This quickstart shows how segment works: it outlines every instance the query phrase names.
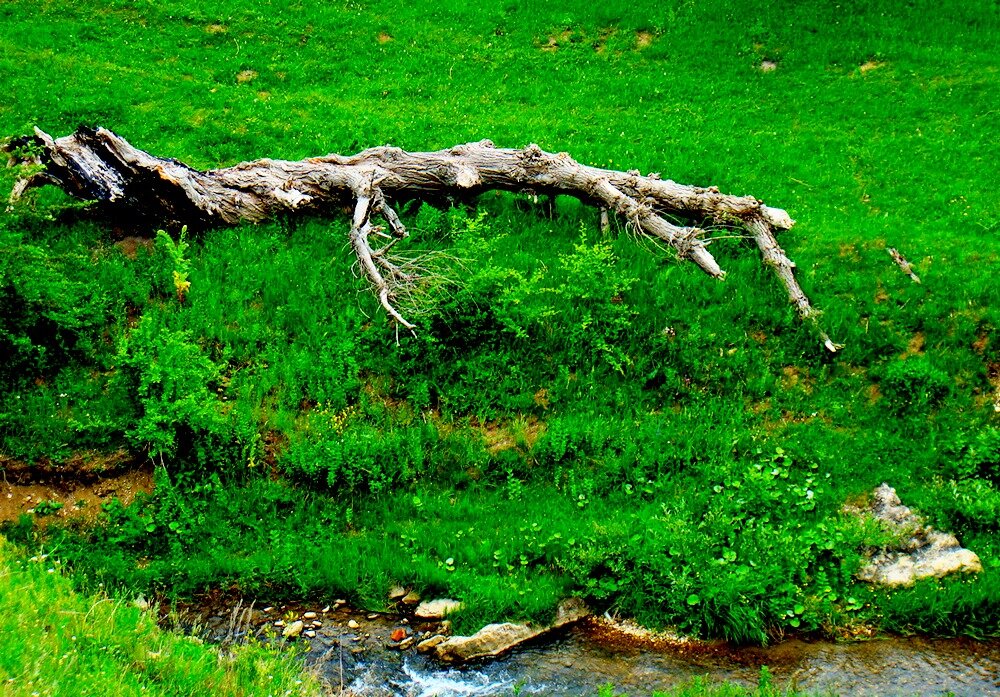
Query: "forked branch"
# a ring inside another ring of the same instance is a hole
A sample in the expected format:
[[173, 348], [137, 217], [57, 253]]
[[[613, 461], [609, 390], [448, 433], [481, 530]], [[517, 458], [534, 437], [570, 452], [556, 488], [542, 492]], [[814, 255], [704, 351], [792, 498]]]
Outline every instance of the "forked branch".
[[[354, 203], [350, 242], [359, 266], [389, 317], [412, 332], [415, 327], [396, 307], [396, 301], [419, 278], [414, 267], [391, 256], [394, 246], [409, 234], [389, 201], [465, 198], [490, 190], [573, 196], [602, 210], [601, 225], [606, 226], [608, 210], [624, 218], [632, 229], [672, 247], [680, 258], [690, 260], [711, 277], [722, 279], [726, 275], [708, 249], [701, 223], [731, 226], [735, 221], [754, 237], [764, 262], [774, 270], [801, 318], [817, 328], [824, 346], [832, 352], [838, 348], [818, 326], [816, 312], [794, 277], [794, 265], [775, 240], [774, 232], [791, 228], [794, 222], [785, 211], [767, 206], [754, 197], [723, 195], [718, 189], [687, 186], [634, 171], [621, 172], [582, 165], [565, 153], [547, 153], [534, 144], [522, 149], [502, 149], [485, 140], [433, 152], [408, 152], [389, 146], [371, 148], [352, 156], [330, 155], [297, 161], [261, 159], [222, 169], [199, 171], [175, 160], [155, 157], [130, 145], [125, 139], [104, 128], [83, 128], [57, 140], [36, 128], [35, 135], [7, 144], [12, 164], [33, 164], [31, 173], [16, 183], [11, 194], [12, 202], [30, 188], [51, 184], [78, 198], [92, 201], [107, 214], [158, 225], [171, 224], [203, 228], [261, 221], [287, 212], [328, 211]], [[372, 236], [386, 240], [379, 246], [371, 245]]]

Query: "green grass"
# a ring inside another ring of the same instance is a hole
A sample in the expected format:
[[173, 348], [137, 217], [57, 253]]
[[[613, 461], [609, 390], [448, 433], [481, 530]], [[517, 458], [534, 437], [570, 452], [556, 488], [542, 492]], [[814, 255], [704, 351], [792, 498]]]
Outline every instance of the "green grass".
[[154, 616], [127, 603], [99, 595], [81, 595], [74, 591], [58, 560], [45, 555], [30, 557], [0, 538], [0, 631], [5, 639], [0, 644], [0, 693], [13, 697], [23, 695], [169, 695], [192, 694], [233, 695], [319, 695], [319, 684], [294, 658], [257, 645], [242, 645], [225, 654], [206, 646], [194, 637], [184, 637], [158, 629]]
[[[521, 196], [484, 196], [476, 211], [404, 210], [415, 248], [444, 251], [462, 259], [457, 284], [438, 290], [419, 316], [419, 336], [395, 342], [395, 332], [349, 270], [346, 216], [289, 220], [204, 233], [182, 253], [162, 238], [127, 256], [107, 227], [70, 213], [58, 192], [44, 191], [0, 219], [0, 455], [33, 462], [123, 447], [163, 465], [155, 495], [126, 510], [112, 506], [102, 527], [41, 533], [24, 524], [7, 528], [20, 541], [48, 544], [87, 581], [184, 595], [225, 584], [258, 595], [344, 595], [376, 607], [393, 581], [473, 601], [459, 623], [544, 617], [564, 594], [582, 594], [594, 605], [699, 634], [759, 643], [795, 630], [834, 633], [862, 624], [946, 634], [1000, 633], [1000, 442], [995, 400], [1000, 306], [990, 269], [998, 259], [996, 63], [1000, 8], [973, 4], [692, 3], [436, 3], [433, 9], [363, 3], [116, 2], [101, 6], [13, 0], [0, 7], [0, 74], [10, 99], [0, 101], [0, 133], [21, 134], [34, 124], [61, 136], [82, 122], [108, 126], [148, 151], [209, 168], [263, 156], [297, 158], [383, 144], [426, 150], [487, 137], [506, 147], [534, 142], [591, 164], [658, 172], [677, 181], [759, 196], [800, 221], [781, 238], [840, 353], [828, 356], [787, 305], [780, 288], [743, 240], [718, 240], [712, 248], [730, 275], [719, 283], [620, 232], [601, 235], [593, 212], [561, 198], [550, 216]], [[852, 582], [861, 547], [885, 536], [840, 514], [842, 504], [883, 482], [982, 557], [984, 573], [886, 594]], [[915, 286], [891, 263], [887, 245], [908, 256], [924, 283]], [[183, 265], [192, 286], [181, 303], [171, 273]]]

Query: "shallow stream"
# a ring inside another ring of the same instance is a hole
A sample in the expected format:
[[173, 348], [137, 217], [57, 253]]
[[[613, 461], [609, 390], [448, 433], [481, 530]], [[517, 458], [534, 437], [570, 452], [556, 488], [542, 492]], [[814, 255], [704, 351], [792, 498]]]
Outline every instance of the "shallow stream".
[[981, 642], [965, 639], [886, 638], [843, 643], [790, 640], [765, 648], [734, 648], [722, 643], [661, 644], [655, 647], [608, 628], [606, 623], [588, 619], [561, 633], [517, 649], [499, 659], [458, 668], [445, 667], [411, 649], [401, 650], [391, 635], [404, 633], [416, 640], [439, 629], [439, 623], [357, 611], [340, 604], [325, 609], [294, 605], [262, 609], [200, 608], [201, 633], [213, 641], [237, 640], [248, 633], [261, 634], [266, 627], [279, 643], [283, 628], [302, 617], [307, 631], [293, 641], [307, 649], [306, 660], [337, 690], [342, 687], [347, 694], [370, 696], [455, 697], [521, 694], [568, 695], [594, 695], [606, 683], [634, 697], [678, 685], [696, 677], [756, 686], [765, 665], [775, 686], [792, 686], [820, 694], [857, 695], [944, 695], [969, 696], [1000, 695], [1000, 641]]

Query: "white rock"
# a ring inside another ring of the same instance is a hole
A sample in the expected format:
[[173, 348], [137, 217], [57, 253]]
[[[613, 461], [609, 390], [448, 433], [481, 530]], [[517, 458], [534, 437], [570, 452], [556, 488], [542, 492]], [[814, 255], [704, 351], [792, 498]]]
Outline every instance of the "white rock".
[[901, 502], [894, 489], [883, 483], [873, 494], [873, 502], [867, 510], [847, 509], [857, 515], [870, 516], [881, 522], [890, 530], [905, 538], [902, 542], [888, 549], [870, 552], [869, 558], [856, 575], [861, 580], [891, 587], [909, 586], [921, 579], [932, 577], [938, 578], [954, 573], [977, 573], [983, 570], [977, 555], [969, 550], [962, 548], [954, 535], [933, 529]]
[[452, 599], [445, 598], [421, 602], [414, 613], [417, 618], [435, 620], [442, 619], [449, 614], [459, 611], [464, 607], [463, 603]]
[[283, 630], [282, 635], [287, 638], [294, 638], [300, 635], [304, 628], [304, 623], [301, 621], [294, 621]]

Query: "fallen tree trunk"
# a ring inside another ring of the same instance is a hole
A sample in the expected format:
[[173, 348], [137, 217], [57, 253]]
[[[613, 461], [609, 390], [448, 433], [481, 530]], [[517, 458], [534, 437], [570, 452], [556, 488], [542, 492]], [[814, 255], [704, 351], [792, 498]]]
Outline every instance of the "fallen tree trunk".
[[[788, 229], [795, 223], [785, 211], [765, 205], [754, 197], [725, 195], [717, 189], [682, 185], [636, 171], [620, 172], [581, 165], [565, 153], [546, 153], [534, 144], [522, 149], [500, 149], [487, 140], [433, 152], [408, 152], [388, 146], [369, 149], [352, 156], [330, 155], [297, 161], [261, 159], [222, 169], [199, 171], [175, 160], [155, 157], [130, 145], [125, 139], [104, 128], [82, 128], [58, 140], [37, 129], [34, 136], [11, 142], [5, 148], [11, 155], [11, 164], [35, 165], [35, 171], [17, 182], [11, 194], [12, 202], [33, 186], [55, 185], [77, 198], [95, 201], [107, 214], [146, 220], [155, 225], [186, 225], [198, 228], [262, 221], [282, 213], [326, 210], [345, 205], [354, 206], [350, 242], [363, 274], [371, 284], [383, 308], [394, 321], [412, 331], [415, 326], [400, 313], [394, 302], [400, 289], [417, 281], [415, 273], [389, 254], [396, 243], [408, 234], [391, 203], [415, 199], [465, 198], [490, 190], [573, 196], [602, 209], [602, 225], [608, 209], [623, 217], [634, 230], [668, 245], [715, 279], [726, 275], [707, 248], [710, 240], [698, 223], [746, 229], [758, 245], [764, 262], [773, 268], [800, 317], [815, 327], [828, 351], [838, 348], [816, 324], [817, 313], [793, 276], [793, 265], [775, 239], [774, 231]], [[387, 240], [379, 246], [372, 245], [372, 236]], [[688, 225], [677, 225], [665, 216], [687, 221]]]

